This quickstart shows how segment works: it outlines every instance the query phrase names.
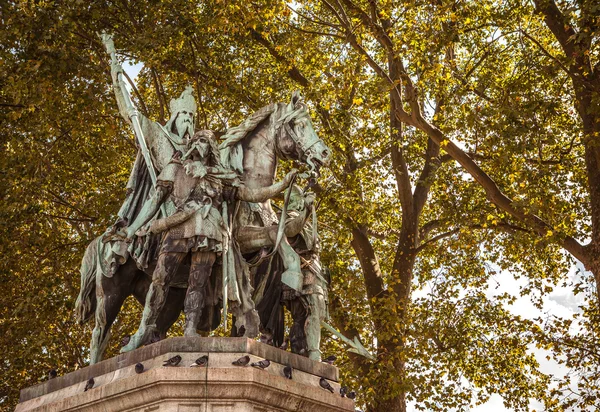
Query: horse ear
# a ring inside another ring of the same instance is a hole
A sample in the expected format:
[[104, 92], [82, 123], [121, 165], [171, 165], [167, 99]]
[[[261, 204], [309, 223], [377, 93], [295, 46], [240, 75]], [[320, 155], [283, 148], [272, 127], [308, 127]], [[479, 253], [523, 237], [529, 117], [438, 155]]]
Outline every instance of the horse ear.
[[299, 91], [297, 90], [295, 90], [292, 94], [291, 102], [290, 104], [293, 108], [298, 107], [296, 106], [303, 101], [302, 97]]

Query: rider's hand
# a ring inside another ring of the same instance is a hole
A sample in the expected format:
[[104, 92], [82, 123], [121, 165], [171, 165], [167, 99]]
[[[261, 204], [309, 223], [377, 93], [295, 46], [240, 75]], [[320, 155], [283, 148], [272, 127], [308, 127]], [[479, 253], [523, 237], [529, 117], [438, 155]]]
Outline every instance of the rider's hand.
[[316, 194], [312, 192], [309, 192], [305, 194], [304, 201], [306, 206], [309, 206], [314, 203], [314, 202], [316, 198]]
[[284, 177], [283, 181], [285, 185], [285, 186], [289, 186], [289, 185], [293, 179], [298, 173], [298, 169], [294, 168]]
[[147, 235], [149, 232], [149, 231], [147, 227], [143, 227], [141, 228], [135, 232], [135, 235], [139, 237], [143, 237]]
[[183, 211], [188, 212], [186, 211], [190, 211], [194, 212], [198, 210], [204, 205], [197, 201], [187, 201], [183, 206]]

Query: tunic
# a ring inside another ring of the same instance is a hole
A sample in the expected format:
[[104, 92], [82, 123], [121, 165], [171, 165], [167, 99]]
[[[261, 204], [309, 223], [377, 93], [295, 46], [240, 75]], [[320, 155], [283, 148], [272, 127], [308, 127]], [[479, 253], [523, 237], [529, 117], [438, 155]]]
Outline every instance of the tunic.
[[219, 208], [222, 202], [222, 182], [209, 174], [202, 177], [195, 177], [187, 174], [182, 164], [177, 160], [172, 160], [162, 171], [157, 180], [157, 186], [163, 186], [171, 192], [166, 202], [167, 214], [169, 216], [190, 206], [199, 207], [187, 220], [171, 228], [165, 233], [162, 243], [160, 253], [171, 252], [185, 253], [189, 251], [206, 251], [221, 252], [225, 231], [224, 223]]

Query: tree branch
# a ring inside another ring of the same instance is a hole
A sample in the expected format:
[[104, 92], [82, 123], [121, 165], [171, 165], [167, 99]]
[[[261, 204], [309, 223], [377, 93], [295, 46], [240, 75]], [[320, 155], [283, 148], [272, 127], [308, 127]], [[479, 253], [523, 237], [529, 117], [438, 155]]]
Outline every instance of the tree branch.
[[375, 38], [384, 48], [388, 53], [394, 53], [393, 43], [383, 28], [378, 24], [363, 10], [359, 6], [355, 4], [350, 0], [342, 0], [346, 7], [354, 13], [361, 21], [364, 25], [370, 29], [372, 33]]
[[340, 26], [339, 25], [312, 18], [309, 17], [305, 15], [294, 9], [286, 3], [286, 7], [292, 11], [306, 20], [316, 24], [318, 25], [322, 25], [330, 27], [334, 29], [339, 30]]
[[308, 87], [310, 83], [306, 77], [300, 72], [298, 68], [294, 65], [285, 57], [278, 52], [269, 41], [258, 32], [250, 27], [250, 33], [252, 38], [260, 44], [264, 46], [275, 59], [280, 63], [284, 63], [291, 67], [287, 72], [291, 79], [298, 83], [303, 87]]
[[[517, 231], [528, 233], [533, 233], [531, 230], [507, 223], [503, 222], [495, 225], [487, 225], [485, 228], [483, 225], [479, 224], [464, 226], [462, 228], [466, 228], [478, 230], [489, 229], [499, 229], [508, 232], [513, 233]], [[451, 236], [461, 231], [461, 227], [458, 227], [449, 231], [439, 234], [424, 242], [417, 248], [416, 248], [415, 252], [418, 253], [428, 246], [438, 241]]]
[[424, 206], [432, 183], [432, 179], [440, 164], [439, 156], [440, 146], [430, 138], [428, 138], [425, 156], [425, 164], [422, 170], [416, 185], [414, 193], [414, 207], [416, 216], [419, 216]]
[[536, 39], [531, 36], [526, 32], [520, 28], [519, 32], [537, 46], [542, 52], [544, 54], [549, 58], [557, 63], [562, 70], [570, 76], [574, 75], [559, 59], [554, 56], [543, 47]]

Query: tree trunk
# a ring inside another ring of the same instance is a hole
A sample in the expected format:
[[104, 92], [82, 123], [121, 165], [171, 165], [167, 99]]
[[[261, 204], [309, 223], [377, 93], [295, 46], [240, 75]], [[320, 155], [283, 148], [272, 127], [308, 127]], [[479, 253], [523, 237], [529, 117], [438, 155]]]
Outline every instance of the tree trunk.
[[367, 410], [369, 412], [406, 412], [406, 400], [405, 393], [401, 393], [400, 395], [391, 399], [379, 402], [375, 405], [368, 407]]

